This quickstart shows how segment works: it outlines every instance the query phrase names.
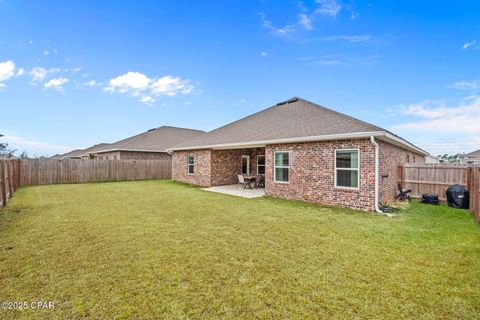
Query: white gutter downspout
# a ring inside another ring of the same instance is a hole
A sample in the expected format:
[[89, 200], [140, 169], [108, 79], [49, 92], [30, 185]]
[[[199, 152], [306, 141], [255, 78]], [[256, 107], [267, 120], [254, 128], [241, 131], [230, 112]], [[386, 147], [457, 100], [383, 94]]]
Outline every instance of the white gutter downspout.
[[371, 136], [370, 139], [371, 144], [375, 147], [375, 192], [374, 190], [375, 196], [375, 211], [378, 213], [386, 215], [390, 217], [394, 217], [392, 216], [394, 215], [383, 212], [379, 207], [379, 146], [377, 142], [375, 140], [374, 136]]

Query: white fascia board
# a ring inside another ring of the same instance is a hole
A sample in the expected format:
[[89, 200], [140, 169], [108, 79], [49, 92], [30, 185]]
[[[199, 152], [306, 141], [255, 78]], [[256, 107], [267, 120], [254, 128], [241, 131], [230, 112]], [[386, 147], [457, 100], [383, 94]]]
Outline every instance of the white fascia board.
[[391, 133], [387, 132], [386, 133], [386, 134], [381, 137], [379, 137], [380, 139], [389, 143], [396, 145], [425, 156], [430, 155], [428, 152], [422, 149], [403, 139]]
[[362, 138], [368, 138], [372, 136], [381, 136], [386, 134], [386, 131], [376, 131], [372, 132], [365, 132], [349, 133], [335, 134], [316, 136], [299, 137], [265, 140], [234, 143], [210, 145], [206, 145], [190, 147], [172, 148], [166, 150], [171, 151], [191, 150], [208, 149], [218, 149], [216, 150], [224, 149], [247, 148], [259, 147], [263, 147], [266, 145], [287, 143], [310, 142], [316, 141], [337, 140], [357, 139]]

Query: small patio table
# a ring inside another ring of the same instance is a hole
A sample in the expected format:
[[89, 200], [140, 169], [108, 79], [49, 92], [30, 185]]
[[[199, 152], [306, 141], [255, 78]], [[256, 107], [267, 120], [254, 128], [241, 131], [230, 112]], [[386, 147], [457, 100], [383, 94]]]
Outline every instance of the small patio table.
[[253, 186], [252, 188], [251, 183], [256, 181], [257, 177], [256, 175], [243, 175], [243, 177], [244, 179], [247, 184], [246, 190], [247, 189], [253, 189]]

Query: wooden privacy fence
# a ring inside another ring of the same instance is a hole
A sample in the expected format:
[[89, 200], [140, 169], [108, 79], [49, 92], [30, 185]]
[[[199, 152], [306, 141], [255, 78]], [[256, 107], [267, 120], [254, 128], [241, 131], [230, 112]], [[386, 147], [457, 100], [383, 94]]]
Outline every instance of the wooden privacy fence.
[[474, 214], [476, 222], [480, 222], [480, 167], [471, 167], [469, 170], [469, 183], [468, 188], [470, 192], [470, 211]]
[[19, 185], [19, 160], [0, 159], [0, 208], [6, 206], [7, 201], [13, 196], [14, 192], [18, 189]]
[[69, 159], [62, 160], [48, 159], [20, 159], [20, 165], [19, 186], [25, 186], [55, 184], [61, 184], [101, 182], [130, 181], [156, 179], [171, 179], [171, 160], [164, 159], [162, 160], [91, 160]]
[[480, 221], [480, 167], [476, 166], [446, 165], [413, 165], [407, 165], [399, 166], [397, 173], [398, 181], [405, 189], [412, 189], [411, 196], [419, 198], [424, 194], [437, 194], [442, 201], [446, 201], [446, 191], [450, 185], [458, 184], [466, 186], [470, 193], [470, 209], [475, 215], [477, 221]]

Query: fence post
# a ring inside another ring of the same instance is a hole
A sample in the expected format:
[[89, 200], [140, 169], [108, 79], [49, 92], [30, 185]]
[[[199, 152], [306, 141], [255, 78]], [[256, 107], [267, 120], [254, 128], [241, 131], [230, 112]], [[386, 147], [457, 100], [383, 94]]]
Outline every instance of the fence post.
[[7, 200], [6, 196], [5, 179], [5, 175], [4, 160], [0, 160], [0, 193], [2, 201], [1, 206], [1, 207], [5, 207], [6, 205]]
[[12, 172], [11, 167], [11, 162], [10, 160], [6, 160], [5, 163], [5, 176], [6, 186], [7, 198], [11, 198], [13, 195], [12, 181], [11, 176]]
[[473, 167], [469, 167], [467, 173], [467, 190], [469, 191], [470, 195], [469, 204], [469, 208], [472, 213], [474, 213], [474, 205], [476, 197], [476, 196], [474, 193], [474, 176], [475, 172]]
[[405, 166], [401, 165], [400, 164], [397, 168], [397, 183], [400, 183], [404, 188], [405, 174]]
[[474, 217], [475, 221], [480, 223], [480, 168], [476, 167], [477, 168], [473, 168], [473, 179], [472, 183], [473, 187], [471, 188], [474, 190], [470, 190], [471, 198], [473, 201], [473, 209]]

